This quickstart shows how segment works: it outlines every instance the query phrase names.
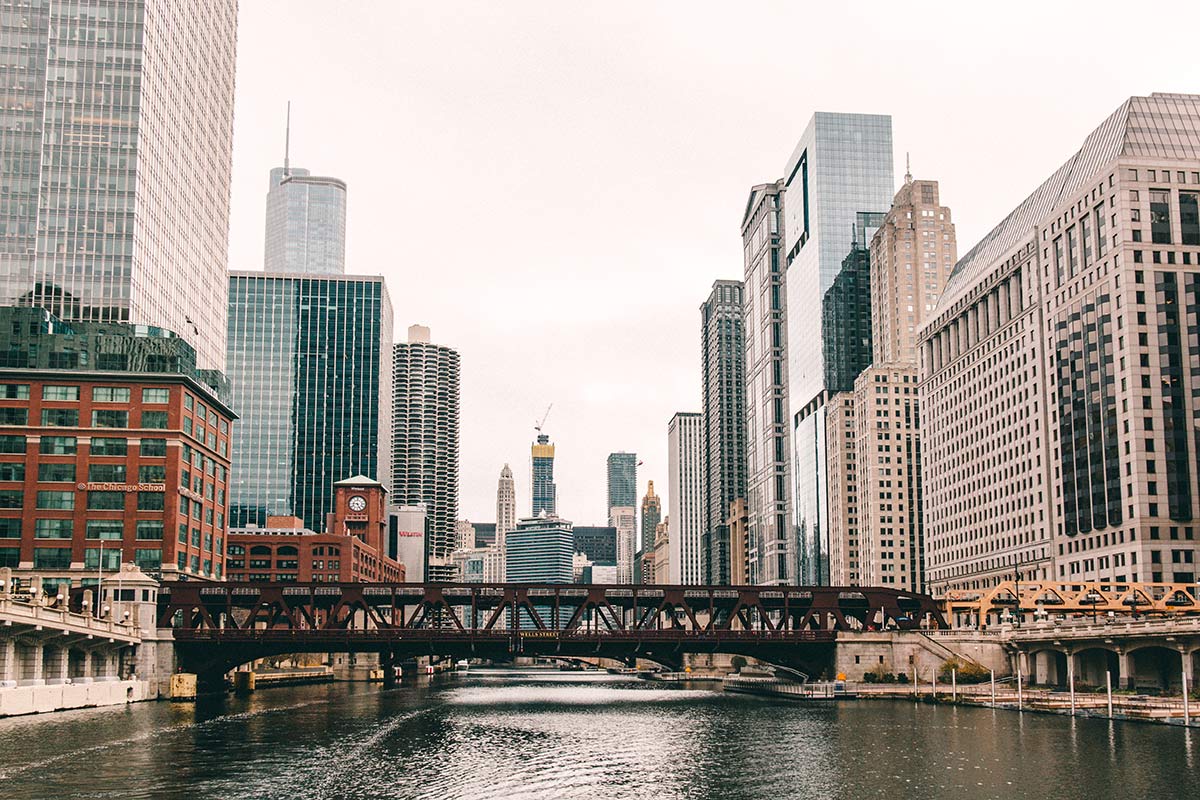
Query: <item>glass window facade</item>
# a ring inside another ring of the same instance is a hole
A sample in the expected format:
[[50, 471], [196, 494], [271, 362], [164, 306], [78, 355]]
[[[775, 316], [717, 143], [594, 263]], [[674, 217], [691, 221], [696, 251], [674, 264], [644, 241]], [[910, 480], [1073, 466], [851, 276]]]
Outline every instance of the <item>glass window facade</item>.
[[265, 271], [275, 273], [296, 273], [326, 275], [339, 275], [345, 273], [345, 242], [346, 184], [336, 178], [312, 176], [307, 169], [283, 167], [271, 170], [267, 204], [265, 246]]
[[311, 530], [324, 530], [326, 513], [333, 511], [334, 483], [361, 473], [390, 486], [392, 309], [382, 277], [309, 278], [261, 273], [233, 273], [229, 279], [228, 369], [239, 419], [232, 436], [233, 483], [230, 500], [231, 526], [266, 525], [266, 515], [299, 515]]

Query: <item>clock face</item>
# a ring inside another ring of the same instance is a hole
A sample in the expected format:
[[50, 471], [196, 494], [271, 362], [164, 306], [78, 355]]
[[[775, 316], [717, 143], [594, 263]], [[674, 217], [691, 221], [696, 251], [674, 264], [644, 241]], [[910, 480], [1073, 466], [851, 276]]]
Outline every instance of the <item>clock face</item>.
[[350, 510], [357, 512], [363, 511], [367, 505], [365, 498], [361, 496], [354, 496], [349, 499], [348, 504]]

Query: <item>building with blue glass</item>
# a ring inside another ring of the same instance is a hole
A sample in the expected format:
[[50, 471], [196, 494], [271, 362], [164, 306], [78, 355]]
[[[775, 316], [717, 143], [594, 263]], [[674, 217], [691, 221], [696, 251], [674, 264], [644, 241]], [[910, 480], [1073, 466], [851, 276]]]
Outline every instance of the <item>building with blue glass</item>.
[[233, 526], [265, 525], [267, 515], [299, 516], [310, 529], [322, 530], [333, 503], [335, 482], [353, 475], [367, 475], [391, 487], [390, 461], [392, 414], [392, 308], [382, 276], [315, 276], [235, 271], [230, 274], [227, 361], [234, 406], [241, 417], [234, 434], [230, 514]]
[[339, 275], [345, 273], [346, 184], [338, 178], [311, 175], [308, 169], [285, 167], [271, 169], [267, 203], [264, 262], [266, 271], [326, 275]]
[[546, 434], [539, 434], [536, 441], [531, 447], [531, 470], [532, 502], [531, 506], [532, 516], [537, 517], [543, 512], [549, 517], [557, 514], [556, 495], [556, 486], [554, 482], [554, 469], [555, 447]]
[[813, 117], [784, 168], [784, 247], [786, 262], [788, 407], [792, 418], [793, 480], [796, 547], [791, 555], [792, 582], [820, 585], [829, 581], [829, 562], [825, 403], [833, 388], [827, 385], [826, 354], [822, 321], [823, 300], [840, 272], [852, 244], [858, 212], [885, 212], [891, 205], [894, 189], [891, 121], [890, 116], [818, 112]]
[[575, 540], [571, 522], [551, 515], [519, 520], [515, 529], [506, 534], [505, 568], [507, 581], [515, 583], [572, 583], [574, 579], [573, 557], [575, 550]]

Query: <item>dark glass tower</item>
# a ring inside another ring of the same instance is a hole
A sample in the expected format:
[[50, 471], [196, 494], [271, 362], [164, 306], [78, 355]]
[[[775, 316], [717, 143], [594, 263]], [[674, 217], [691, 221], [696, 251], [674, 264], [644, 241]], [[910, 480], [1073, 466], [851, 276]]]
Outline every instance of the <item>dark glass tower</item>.
[[636, 486], [637, 458], [636, 453], [617, 452], [609, 454], [607, 462], [607, 503], [606, 510], [615, 507], [635, 507], [637, 503], [637, 490]]
[[233, 478], [230, 510], [231, 526], [265, 525], [267, 514], [300, 516], [311, 530], [324, 530], [326, 514], [333, 510], [334, 482], [362, 473], [390, 487], [392, 308], [382, 277], [341, 276], [324, 278], [254, 272], [231, 272], [227, 360], [235, 407], [241, 417], [233, 437]]
[[746, 494], [746, 466], [743, 283], [739, 281], [717, 280], [709, 297], [701, 307], [703, 419], [702, 472], [702, 494], [705, 511], [705, 525], [703, 535], [704, 580], [709, 584], [727, 584], [730, 580], [730, 548], [728, 520], [730, 503]]
[[532, 492], [532, 516], [537, 518], [543, 510], [548, 517], [556, 515], [556, 488], [553, 477], [555, 449], [547, 434], [538, 434], [536, 443], [531, 446]]
[[859, 213], [854, 236], [849, 252], [843, 260], [840, 271], [822, 300], [822, 341], [826, 388], [829, 393], [853, 391], [855, 378], [872, 363], [872, 335], [869, 237], [882, 221], [883, 213]]

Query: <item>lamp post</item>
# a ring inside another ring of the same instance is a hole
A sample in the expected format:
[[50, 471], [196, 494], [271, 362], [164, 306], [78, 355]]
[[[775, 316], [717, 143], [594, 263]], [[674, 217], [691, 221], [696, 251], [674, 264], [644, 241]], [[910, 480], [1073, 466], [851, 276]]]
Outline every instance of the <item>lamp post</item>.
[[1093, 625], [1096, 621], [1096, 607], [1104, 598], [1094, 590], [1090, 590], [1083, 599], [1083, 601], [1091, 606]]

